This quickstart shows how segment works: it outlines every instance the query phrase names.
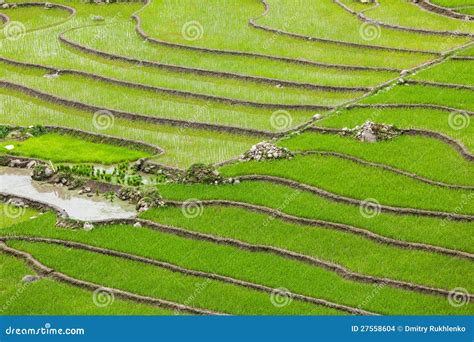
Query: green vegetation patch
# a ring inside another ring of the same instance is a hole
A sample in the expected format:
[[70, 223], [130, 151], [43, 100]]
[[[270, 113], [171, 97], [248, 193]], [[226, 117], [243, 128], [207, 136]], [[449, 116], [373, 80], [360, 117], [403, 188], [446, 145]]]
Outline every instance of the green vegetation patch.
[[120, 146], [116, 146], [105, 143], [98, 143], [89, 141], [73, 136], [53, 133], [27, 139], [23, 141], [19, 141], [15, 140], [11, 141], [7, 140], [1, 142], [3, 148], [2, 152], [6, 152], [5, 146], [14, 146], [14, 150], [9, 150], [8, 154], [30, 157], [56, 162], [89, 163], [112, 164], [121, 162], [137, 160], [137, 159], [151, 156], [151, 154], [144, 152]]

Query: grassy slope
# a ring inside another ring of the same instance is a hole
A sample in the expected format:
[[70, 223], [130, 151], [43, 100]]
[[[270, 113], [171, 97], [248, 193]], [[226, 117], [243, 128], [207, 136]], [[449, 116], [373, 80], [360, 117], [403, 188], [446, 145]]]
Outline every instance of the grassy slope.
[[[334, 314], [338, 311], [314, 305], [295, 301], [291, 305], [280, 308], [273, 306], [268, 294], [224, 283], [191, 276], [187, 276], [149, 265], [136, 262], [79, 250], [73, 250], [58, 246], [40, 243], [8, 242], [10, 246], [29, 252], [46, 265], [73, 277], [136, 293], [142, 295], [174, 301], [183, 304], [187, 302], [191, 306], [229, 313], [262, 315], [269, 314]], [[107, 273], [103, 272], [103, 266], [107, 264]], [[82, 263], [76, 263], [79, 258]], [[203, 289], [198, 292], [197, 287]], [[221, 298], [226, 298], [225, 302]]]
[[[422, 217], [393, 215], [383, 213], [371, 218], [362, 216], [359, 207], [332, 202], [306, 192], [300, 192], [287, 187], [261, 182], [252, 182], [248, 181], [237, 185], [220, 186], [200, 185], [163, 185], [158, 187], [165, 199], [187, 200], [194, 198], [203, 200], [208, 199], [225, 199], [261, 205], [281, 210], [282, 212], [301, 217], [319, 219], [348, 224], [367, 229], [374, 232], [397, 239], [409, 241], [422, 242], [461, 250], [474, 251], [472, 241], [472, 223], [466, 222], [458, 222]], [[469, 201], [465, 199], [460, 203], [460, 207]]]
[[20, 208], [13, 206], [0, 203], [0, 232], [4, 232], [2, 230], [11, 225], [25, 221], [27, 221], [31, 217], [36, 215], [38, 211], [28, 208]]
[[339, 111], [317, 123], [317, 126], [326, 127], [341, 128], [345, 127], [352, 128], [369, 120], [379, 123], [391, 124], [404, 129], [412, 128], [430, 130], [438, 132], [449, 136], [461, 142], [471, 151], [474, 149], [474, 127], [470, 125], [458, 130], [452, 128], [449, 123], [450, 112], [428, 109], [408, 109], [402, 108], [388, 109], [354, 108], [356, 109], [343, 110]]
[[474, 63], [469, 61], [455, 60], [450, 60], [446, 62], [435, 66], [431, 68], [425, 69], [418, 73], [413, 77], [416, 80], [423, 80], [435, 82], [450, 83], [466, 85], [474, 85], [474, 75], [470, 71], [474, 64]]
[[[188, 268], [225, 275], [278, 288], [283, 287], [295, 292], [309, 295], [349, 305], [383, 313], [416, 314], [444, 313], [459, 314], [470, 312], [471, 307], [453, 308], [443, 297], [424, 295], [385, 286], [380, 287], [344, 280], [331, 272], [312, 266], [266, 253], [255, 253], [226, 246], [217, 245], [213, 243], [188, 239], [144, 228], [136, 228], [128, 226], [118, 226], [98, 227], [91, 232], [56, 229], [53, 225], [54, 217], [50, 215], [42, 217], [40, 222], [23, 224], [12, 228], [12, 233], [45, 236], [78, 241], [106, 248], [113, 249], [173, 263]], [[95, 258], [91, 261], [86, 253], [64, 253], [64, 249], [59, 247], [43, 247], [38, 245], [27, 247], [38, 258], [48, 264], [78, 276], [96, 280], [109, 285], [129, 286], [130, 290], [152, 291], [156, 294], [169, 288], [156, 288], [156, 283], [163, 283], [159, 280], [154, 281], [155, 286], [150, 287], [148, 282], [154, 280], [156, 268], [152, 268], [143, 279], [133, 274], [134, 284], [127, 278], [119, 281], [115, 274], [122, 274], [124, 269], [128, 270], [128, 263], [118, 263], [116, 258]], [[201, 304], [207, 308], [221, 298], [217, 294], [209, 294], [206, 287], [206, 293], [199, 297], [199, 302], [192, 302], [196, 305]], [[294, 302], [283, 310], [273, 311], [279, 314], [297, 309]], [[173, 296], [180, 296], [187, 282], [183, 286], [175, 287]], [[228, 307], [229, 303], [235, 304], [233, 298], [218, 304], [221, 308]], [[110, 272], [106, 274], [95, 269], [103, 269], [104, 262], [108, 262]], [[370, 300], [366, 300], [376, 288], [380, 288], [379, 294]], [[85, 257], [84, 263], [76, 263], [77, 258], [70, 260], [79, 254]], [[234, 312], [248, 303], [246, 299], [237, 307], [230, 307]], [[85, 260], [90, 261], [91, 267], [90, 272], [84, 269]], [[115, 266], [122, 266], [120, 271], [115, 271]], [[251, 311], [259, 310], [253, 305]], [[62, 254], [60, 259], [55, 252]], [[16, 242], [15, 245], [27, 246]], [[186, 293], [187, 298], [193, 291]], [[267, 308], [266, 304], [260, 310]], [[138, 272], [144, 269], [140, 267]]]
[[[53, 25], [58, 24], [67, 19], [71, 15], [65, 10], [56, 8], [48, 9], [41, 7], [19, 7], [21, 8], [0, 9], [0, 13], [6, 14], [10, 19], [11, 23], [16, 22], [15, 25], [19, 22], [23, 25], [24, 31], [22, 32], [28, 32], [41, 29]], [[5, 30], [0, 30], [0, 40], [6, 39], [6, 33], [12, 29], [6, 26]]]
[[279, 145], [286, 147], [294, 151], [314, 150], [325, 151], [332, 151], [351, 155], [372, 162], [380, 163], [418, 174], [426, 178], [452, 184], [474, 185], [472, 177], [474, 170], [474, 165], [463, 158], [451, 147], [438, 140], [415, 136], [401, 136], [396, 139], [375, 144], [364, 143], [350, 137], [312, 132], [305, 132], [279, 141]]
[[223, 175], [234, 177], [241, 175], [269, 175], [294, 180], [298, 182], [318, 187], [336, 194], [361, 200], [375, 199], [382, 204], [400, 207], [407, 207], [470, 214], [474, 214], [474, 205], [469, 203], [459, 211], [456, 209], [463, 197], [469, 196], [474, 191], [445, 189], [426, 184], [408, 177], [383, 170], [358, 164], [332, 156], [310, 155], [306, 156], [297, 156], [290, 160], [285, 160], [262, 162], [240, 162], [224, 166], [220, 170]]
[[260, 214], [247, 211], [242, 209], [208, 206], [202, 211], [202, 215], [192, 218], [184, 216], [180, 208], [172, 207], [156, 209], [143, 213], [142, 217], [168, 225], [183, 227], [190, 230], [243, 241], [254, 244], [268, 245], [286, 249], [345, 266], [351, 270], [365, 274], [407, 281], [425, 285], [450, 289], [459, 285], [472, 290], [474, 286], [466, 275], [472, 274], [472, 262], [424, 252], [405, 250], [376, 243], [354, 235], [338, 231], [288, 223]]
[[[157, 93], [98, 82], [93, 82], [82, 77], [66, 75], [53, 79], [45, 79], [42, 71], [30, 70], [20, 73], [18, 68], [7, 67], [2, 69], [0, 77], [4, 79], [64, 98], [75, 101], [84, 102], [95, 106], [156, 117], [241, 127], [269, 130], [276, 130], [272, 126], [270, 118], [275, 109], [267, 109], [225, 104], [214, 103], [210, 104], [206, 101]], [[298, 125], [310, 119], [313, 111], [303, 110], [292, 110], [293, 125]], [[334, 92], [330, 95], [336, 98], [341, 95], [343, 97], [330, 105], [344, 100], [344, 94]], [[326, 99], [320, 104], [325, 104]], [[128, 96], [123, 96], [124, 92]]]
[[[439, 31], [455, 31], [473, 33], [474, 31], [474, 24], [455, 19], [450, 18], [420, 9], [414, 4], [408, 2], [396, 0], [379, 0], [381, 6], [373, 7], [364, 13], [366, 17], [387, 23], [421, 29], [425, 29]], [[350, 0], [342, 0], [342, 2], [351, 7], [353, 2]], [[401, 12], [405, 15], [400, 15]]]
[[[252, 101], [263, 102], [279, 102], [284, 103], [290, 101], [311, 102], [314, 97], [312, 90], [285, 87], [284, 89], [269, 85], [254, 83], [233, 79], [227, 79], [195, 74], [188, 74], [147, 67], [138, 68], [132, 64], [113, 62], [97, 58], [68, 49], [61, 45], [57, 44], [56, 36], [74, 23], [79, 26], [90, 24], [90, 18], [85, 18], [85, 14], [104, 14], [107, 22], [111, 20], [110, 14], [103, 7], [91, 6], [86, 7], [79, 5], [79, 16], [66, 25], [26, 35], [22, 39], [23, 44], [16, 44], [5, 40], [2, 56], [27, 62], [34, 62], [45, 65], [50, 65], [64, 69], [68, 68], [95, 73], [110, 77], [167, 88], [184, 90]], [[317, 83], [341, 85], [350, 84], [372, 85], [389, 77], [390, 73], [352, 72], [319, 68], [314, 70], [318, 71]], [[27, 50], [28, 46], [35, 45], [37, 41], [42, 41], [41, 50], [46, 53], [40, 56], [33, 50]], [[38, 11], [36, 18], [42, 13]], [[282, 76], [275, 73], [276, 77]], [[128, 9], [127, 14], [131, 13]]]
[[14, 149], [8, 152], [9, 154], [25, 156], [58, 162], [87, 163], [91, 162], [105, 164], [112, 164], [125, 161], [132, 161], [137, 159], [152, 156], [148, 153], [135, 150], [124, 147], [92, 142], [72, 136], [56, 134], [48, 134], [37, 137], [33, 137], [21, 142], [15, 141], [3, 141], [1, 146], [14, 145]]
[[[143, 27], [146, 32], [163, 40], [189, 45], [201, 46], [220, 49], [254, 52], [311, 60], [331, 62], [341, 64], [379, 65], [382, 60], [386, 61], [385, 66], [412, 66], [428, 59], [428, 55], [412, 55], [407, 53], [370, 50], [319, 42], [307, 42], [254, 29], [248, 25], [248, 19], [258, 17], [264, 11], [263, 6], [259, 1], [251, 0], [245, 0], [237, 3], [233, 1], [212, 0], [207, 2], [206, 6], [199, 6], [190, 1], [176, 1], [154, 2], [140, 14], [143, 19]], [[420, 35], [399, 35], [398, 39], [411, 47], [418, 43], [417, 48], [443, 49], [447, 46], [440, 38], [426, 39], [422, 40]], [[199, 17], [199, 22], [203, 29], [203, 34], [201, 38], [193, 41], [186, 40], [181, 33], [183, 25]], [[292, 4], [291, 9], [281, 8], [289, 25], [294, 21], [307, 19], [298, 17], [303, 7], [308, 13], [308, 4]], [[345, 16], [341, 9], [331, 4], [329, 11]], [[312, 12], [324, 17], [326, 13], [317, 6]], [[334, 27], [335, 25], [326, 26], [326, 29], [322, 29], [317, 36], [326, 37], [327, 27]], [[358, 33], [359, 27], [352, 26], [346, 31]], [[158, 22], [153, 14], [157, 12], [162, 13]], [[270, 16], [275, 12], [271, 9], [280, 8], [280, 2], [277, 6], [271, 7]], [[323, 19], [317, 26], [327, 24], [327, 20]], [[336, 32], [337, 39], [341, 39], [341, 35]], [[233, 39], [236, 35], [242, 39]], [[221, 12], [220, 16], [214, 15]], [[349, 21], [354, 24], [354, 19]], [[390, 36], [395, 37], [396, 33]]]
[[[466, 39], [462, 38], [448, 41], [440, 37], [408, 32], [402, 32], [387, 28], [380, 27], [379, 34], [374, 35], [373, 39], [368, 39], [361, 33], [361, 21], [342, 9], [336, 4], [331, 1], [291, 0], [271, 0], [267, 1], [270, 7], [270, 11], [268, 15], [257, 20], [257, 23], [297, 33], [311, 36], [352, 42], [362, 44], [370, 44], [390, 47], [407, 48], [422, 50], [430, 50], [434, 51], [441, 50], [451, 47], [456, 44], [462, 43]], [[360, 5], [365, 9], [371, 5]], [[317, 13], [317, 20], [314, 20], [315, 13]], [[309, 22], [313, 23], [310, 25], [306, 24]]]
[[401, 86], [397, 86], [389, 91], [381, 92], [362, 101], [362, 103], [403, 103], [430, 104], [441, 105], [459, 109], [474, 111], [474, 91], [461, 89], [442, 88], [433, 86], [415, 85], [405, 85]]
[[148, 142], [164, 148], [166, 153], [157, 160], [170, 165], [185, 167], [197, 162], [205, 162], [210, 163], [219, 160], [225, 160], [238, 155], [260, 139], [259, 138], [240, 136], [231, 134], [192, 129], [185, 127], [173, 127], [161, 125], [155, 125], [138, 122], [133, 122], [116, 118], [112, 126], [104, 130], [98, 130], [93, 124], [93, 114], [67, 108], [49, 103], [13, 92], [0, 90], [0, 96], [3, 105], [0, 109], [1, 123], [26, 126], [38, 124], [62, 126], [81, 129], [88, 131]]
[[10, 256], [0, 254], [0, 263], [2, 270], [0, 278], [0, 302], [4, 304], [0, 305], [1, 314], [6, 315], [171, 315], [172, 311], [129, 302], [115, 298], [111, 305], [99, 307], [94, 304], [92, 292], [80, 289], [45, 278], [31, 284], [24, 284], [20, 282], [24, 276], [34, 274], [24, 263]]

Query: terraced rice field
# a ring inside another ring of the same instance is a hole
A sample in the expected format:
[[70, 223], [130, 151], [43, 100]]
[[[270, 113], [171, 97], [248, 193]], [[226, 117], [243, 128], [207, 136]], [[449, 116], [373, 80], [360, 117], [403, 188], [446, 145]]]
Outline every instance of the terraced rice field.
[[474, 315], [474, 59], [474, 3], [470, 0], [427, 0], [417, 1], [379, 0], [366, 4], [356, 0], [173, 0], [111, 3], [56, 0], [47, 3], [20, 1], [0, 5], [0, 297], [2, 315], [353, 315]]

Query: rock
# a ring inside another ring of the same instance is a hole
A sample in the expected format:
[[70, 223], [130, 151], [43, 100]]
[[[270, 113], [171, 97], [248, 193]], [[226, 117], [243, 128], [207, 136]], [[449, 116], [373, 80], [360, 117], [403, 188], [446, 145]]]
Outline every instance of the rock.
[[48, 79], [52, 79], [57, 78], [59, 77], [59, 73], [55, 72], [57, 73], [49, 73], [44, 75], [43, 77]]
[[31, 220], [35, 219], [38, 217], [36, 216], [32, 216], [28, 218]]
[[409, 71], [407, 70], [402, 70], [400, 74], [403, 78], [404, 77], [408, 75], [409, 73]]
[[12, 132], [11, 130], [7, 136], [7, 139], [19, 139], [22, 135], [22, 133], [18, 130], [13, 130]]
[[105, 20], [104, 17], [96, 15], [95, 15], [91, 17], [92, 21], [103, 21]]
[[241, 159], [245, 161], [255, 160], [260, 161], [266, 160], [283, 159], [290, 159], [294, 156], [288, 149], [279, 147], [270, 142], [262, 142], [252, 146], [249, 151], [244, 154]]
[[186, 171], [184, 175], [181, 180], [181, 182], [186, 183], [193, 183], [214, 184], [223, 182], [223, 178], [213, 165], [199, 164], [192, 164]]
[[54, 175], [54, 171], [52, 169], [45, 165], [41, 164], [37, 165], [33, 168], [32, 180], [33, 179], [39, 181], [41, 181], [46, 180], [50, 178]]
[[26, 206], [25, 202], [21, 199], [15, 198], [10, 198], [6, 203], [11, 205], [14, 206], [22, 208], [26, 207]]
[[40, 280], [40, 277], [36, 275], [27, 275], [23, 277], [22, 280], [23, 283], [32, 283], [37, 281]]
[[234, 184], [240, 184], [240, 180], [239, 179], [235, 179], [233, 183]]
[[54, 173], [54, 171], [48, 167], [46, 167], [44, 173], [46, 177], [51, 177]]
[[13, 145], [6, 145], [4, 148], [7, 150], [13, 150], [15, 146]]
[[65, 185], [69, 182], [68, 181], [66, 178], [62, 178], [61, 181], [62, 184]]
[[314, 121], [319, 120], [323, 117], [322, 116], [321, 114], [317, 114], [313, 115], [312, 120]]
[[17, 159], [13, 160], [12, 159], [8, 165], [10, 167], [14, 168], [18, 168], [22, 167], [23, 163], [21, 160]]
[[33, 160], [31, 162], [30, 160], [26, 166], [26, 168], [30, 169], [34, 168], [37, 164], [37, 161]]
[[136, 228], [142, 227], [142, 226], [140, 222], [137, 222], [132, 226]]
[[4, 9], [8, 9], [10, 7], [9, 4], [5, 3], [1, 5], [1, 8]]
[[47, 2], [45, 4], [45, 8], [48, 9], [54, 8], [53, 7], [53, 5], [51, 3]]
[[87, 231], [91, 231], [94, 227], [94, 225], [88, 222], [85, 222], [83, 225], [83, 229]]
[[370, 121], [366, 121], [362, 126], [357, 126], [353, 129], [343, 129], [341, 135], [349, 135], [353, 136], [360, 141], [373, 143], [379, 141], [389, 140], [399, 135], [401, 131], [391, 125], [383, 124], [378, 124]]
[[149, 206], [147, 202], [143, 200], [140, 200], [138, 203], [136, 208], [138, 212], [143, 212], [148, 210], [149, 208]]

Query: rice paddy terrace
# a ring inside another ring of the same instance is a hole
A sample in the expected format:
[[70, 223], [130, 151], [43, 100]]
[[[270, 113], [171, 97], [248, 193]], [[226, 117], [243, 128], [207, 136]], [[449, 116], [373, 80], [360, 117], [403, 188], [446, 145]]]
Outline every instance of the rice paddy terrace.
[[56, 0], [49, 2], [0, 1], [0, 212], [0, 306], [2, 314], [297, 315], [474, 315], [474, 45], [474, 3], [470, 0], [377, 0], [366, 3], [355, 0], [147, 0], [143, 2]]

